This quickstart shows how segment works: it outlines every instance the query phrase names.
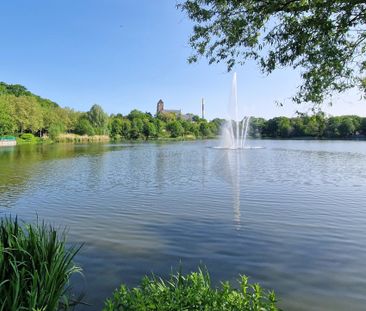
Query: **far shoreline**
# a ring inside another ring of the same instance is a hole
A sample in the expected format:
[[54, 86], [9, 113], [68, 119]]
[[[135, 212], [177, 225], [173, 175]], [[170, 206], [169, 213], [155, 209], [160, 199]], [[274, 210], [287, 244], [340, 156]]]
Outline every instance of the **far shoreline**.
[[[8, 147], [13, 147], [27, 145], [45, 145], [68, 144], [107, 144], [130, 143], [149, 143], [160, 142], [164, 143], [175, 142], [189, 142], [207, 140], [216, 140], [220, 139], [220, 136], [201, 137], [178, 137], [174, 138], [170, 137], [165, 137], [142, 139], [132, 139], [132, 140], [109, 137], [105, 136], [101, 138], [99, 134], [94, 136], [84, 136], [76, 137], [73, 139], [64, 139], [60, 140], [58, 139], [52, 140], [49, 138], [41, 138], [37, 137], [31, 141], [23, 141], [17, 137], [17, 144], [12, 146], [5, 146]], [[353, 137], [345, 138], [330, 138], [308, 137], [303, 137], [248, 137], [248, 141], [255, 140], [267, 140], [290, 141], [362, 141], [366, 141], [366, 136]]]

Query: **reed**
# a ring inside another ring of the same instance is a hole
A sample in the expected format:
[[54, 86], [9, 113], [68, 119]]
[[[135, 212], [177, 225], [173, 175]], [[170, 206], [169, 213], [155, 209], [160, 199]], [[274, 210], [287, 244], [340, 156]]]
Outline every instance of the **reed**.
[[92, 142], [90, 143], [99, 142], [107, 142], [111, 140], [111, 138], [107, 135], [96, 135], [92, 136], [84, 135], [80, 135], [69, 133], [65, 133], [67, 134], [61, 134], [57, 136], [57, 138], [53, 139], [57, 142], [61, 142], [80, 143], [87, 143]]
[[74, 257], [80, 249], [81, 246], [68, 248], [66, 245], [65, 234], [58, 234], [54, 228], [45, 224], [25, 225], [20, 225], [17, 219], [5, 218], [0, 221], [0, 311], [6, 311], [27, 310], [31, 311], [38, 310], [46, 311], [65, 310], [71, 305], [69, 290], [69, 279], [72, 274], [81, 272], [81, 268], [73, 263]]

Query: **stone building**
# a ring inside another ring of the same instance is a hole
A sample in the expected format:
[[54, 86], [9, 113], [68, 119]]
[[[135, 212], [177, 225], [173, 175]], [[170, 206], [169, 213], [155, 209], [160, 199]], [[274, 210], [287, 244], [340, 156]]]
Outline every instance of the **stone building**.
[[180, 117], [182, 113], [181, 114], [181, 110], [172, 110], [164, 109], [164, 102], [160, 99], [157, 104], [156, 116], [157, 115], [163, 113], [172, 113], [176, 115], [178, 117]]
[[[167, 113], [167, 114], [172, 113], [170, 114], [175, 114], [177, 118], [180, 118], [189, 121], [193, 121], [195, 115], [191, 113], [182, 114], [182, 111], [180, 110], [165, 109], [164, 106], [164, 102], [160, 99], [157, 104], [156, 115]], [[202, 113], [204, 113], [204, 106], [202, 106]]]

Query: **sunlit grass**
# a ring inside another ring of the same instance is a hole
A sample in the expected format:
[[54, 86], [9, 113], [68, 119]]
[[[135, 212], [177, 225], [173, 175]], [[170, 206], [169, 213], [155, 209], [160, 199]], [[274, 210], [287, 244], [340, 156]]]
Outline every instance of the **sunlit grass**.
[[69, 133], [65, 133], [57, 136], [58, 137], [54, 140], [57, 142], [67, 142], [80, 143], [99, 142], [106, 142], [110, 141], [111, 138], [107, 135], [97, 135], [91, 136], [85, 135], [81, 135]]
[[144, 277], [139, 287], [130, 289], [124, 285], [114, 292], [113, 296], [105, 302], [104, 311], [131, 311], [142, 310], [146, 311], [153, 310], [165, 311], [184, 310], [229, 311], [276, 311], [280, 310], [276, 305], [276, 298], [273, 292], [265, 291], [257, 284], [249, 284], [247, 276], [240, 276], [238, 289], [233, 288], [229, 282], [223, 282], [220, 288], [215, 288], [211, 286], [209, 272], [199, 269], [198, 272], [193, 272], [187, 275], [180, 273], [172, 274], [168, 280], [154, 277], [150, 278]]
[[58, 234], [55, 229], [44, 224], [28, 225], [21, 226], [16, 219], [6, 218], [1, 220], [0, 225], [0, 311], [33, 310], [51, 311], [65, 309], [70, 305], [70, 300], [68, 294], [69, 277], [73, 274], [81, 271], [81, 269], [73, 263], [74, 257], [81, 247], [75, 247], [67, 248], [64, 234]]

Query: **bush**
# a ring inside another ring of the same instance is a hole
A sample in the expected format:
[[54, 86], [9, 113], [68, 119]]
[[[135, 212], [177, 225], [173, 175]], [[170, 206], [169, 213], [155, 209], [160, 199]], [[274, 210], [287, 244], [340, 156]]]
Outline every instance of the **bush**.
[[66, 248], [64, 235], [61, 239], [54, 229], [43, 224], [20, 226], [17, 220], [9, 219], [1, 219], [0, 227], [0, 310], [14, 311], [19, 310], [42, 310], [53, 311], [58, 310], [69, 305], [70, 301], [66, 285], [67, 287], [71, 275], [82, 270], [73, 264], [73, 259], [80, 248]]
[[165, 311], [183, 310], [232, 311], [236, 310], [246, 311], [259, 310], [264, 311], [268, 310], [275, 311], [280, 309], [276, 305], [276, 300], [274, 292], [265, 292], [258, 284], [250, 285], [246, 276], [240, 276], [240, 290], [233, 289], [228, 282], [223, 283], [220, 289], [211, 287], [209, 274], [200, 270], [184, 276], [180, 273], [172, 274], [169, 280], [158, 279], [155, 277], [150, 278], [144, 277], [139, 288], [128, 289], [124, 284], [119, 289], [114, 292], [113, 297], [106, 300], [105, 304], [104, 311], [116, 311], [120, 310], [129, 311], [142, 310], [146, 311], [153, 310]]
[[20, 138], [22, 140], [25, 142], [32, 142], [36, 141], [36, 137], [31, 133], [25, 133], [21, 135]]

